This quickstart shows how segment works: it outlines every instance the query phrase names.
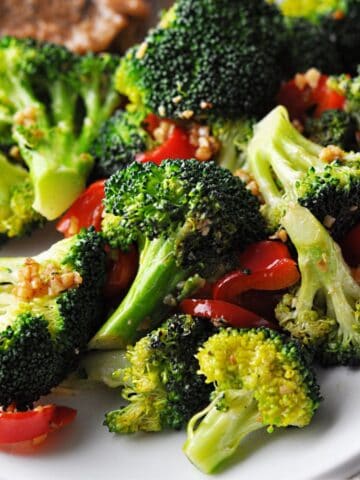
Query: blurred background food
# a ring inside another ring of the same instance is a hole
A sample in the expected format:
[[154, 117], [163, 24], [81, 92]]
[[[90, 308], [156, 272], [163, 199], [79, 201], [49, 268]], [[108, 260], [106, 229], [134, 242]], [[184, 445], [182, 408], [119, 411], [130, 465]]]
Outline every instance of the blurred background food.
[[0, 35], [10, 35], [20, 37], [30, 37], [62, 44], [74, 51], [80, 53], [91, 51], [97, 52], [109, 49], [119, 51], [123, 51], [144, 35], [148, 27], [156, 18], [160, 9], [168, 6], [173, 2], [169, 0], [32, 0], [1, 0]]

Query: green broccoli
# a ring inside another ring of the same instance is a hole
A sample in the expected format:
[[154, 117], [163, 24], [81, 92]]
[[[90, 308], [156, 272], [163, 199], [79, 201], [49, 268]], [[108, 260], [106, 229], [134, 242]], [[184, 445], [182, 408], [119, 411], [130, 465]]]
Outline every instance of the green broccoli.
[[276, 315], [282, 327], [291, 332], [293, 336], [315, 348], [318, 357], [323, 364], [360, 364], [360, 287], [352, 277], [350, 271], [343, 258], [339, 247], [319, 220], [306, 208], [299, 203], [306, 203], [308, 207], [315, 210], [315, 214], [328, 212], [324, 222], [337, 233], [334, 226], [339, 222], [338, 227], [345, 228], [342, 218], [347, 216], [349, 224], [358, 215], [360, 195], [356, 194], [352, 199], [348, 191], [359, 191], [358, 159], [355, 167], [337, 162], [324, 166], [318, 156], [320, 147], [303, 138], [290, 123], [286, 110], [282, 107], [278, 107], [256, 126], [254, 136], [249, 145], [248, 152], [249, 169], [258, 184], [267, 206], [269, 219], [277, 219], [286, 230], [298, 254], [298, 263], [301, 274], [301, 283], [290, 293], [286, 295], [276, 309]]
[[129, 365], [112, 376], [120, 375], [125, 386], [121, 396], [130, 403], [120, 409], [107, 413], [105, 423], [111, 432], [120, 433], [132, 433], [140, 431], [159, 431], [165, 429], [181, 429], [193, 415], [208, 403], [211, 390], [211, 386], [205, 384], [205, 378], [197, 374], [199, 366], [194, 354], [215, 330], [211, 323], [205, 320], [185, 315], [175, 315], [166, 321], [163, 325], [140, 340], [133, 346], [127, 348], [126, 357]]
[[158, 114], [162, 117], [180, 118], [203, 117], [213, 113], [215, 117], [230, 118], [238, 118], [244, 115], [262, 115], [272, 103], [281, 81], [280, 59], [283, 48], [283, 28], [281, 15], [276, 8], [268, 5], [262, 0], [199, 0], [195, 2], [191, 0], [179, 0], [163, 17], [158, 27], [151, 31], [142, 44], [131, 49], [122, 61], [117, 74], [117, 87], [119, 92], [127, 96], [132, 104], [132, 108], [141, 108]]
[[319, 388], [307, 357], [299, 344], [274, 331], [263, 329], [254, 329], [244, 330], [226, 329], [211, 337], [203, 346], [197, 355], [200, 366], [199, 373], [205, 376], [207, 382], [214, 385], [215, 390], [212, 396], [213, 400], [204, 410], [196, 414], [188, 424], [188, 437], [184, 446], [184, 452], [193, 464], [205, 473], [211, 473], [235, 453], [242, 440], [249, 434], [259, 429], [266, 429], [271, 433], [275, 427], [295, 426], [301, 428], [309, 424], [320, 403]]
[[12, 117], [11, 131], [14, 143], [18, 146], [21, 156], [29, 169], [34, 191], [33, 208], [48, 220], [55, 219], [67, 209], [83, 189], [88, 175], [93, 165], [93, 160], [88, 150], [101, 125], [112, 113], [120, 98], [113, 88], [113, 78], [118, 62], [117, 58], [107, 54], [97, 56], [90, 54], [81, 57], [71, 53], [63, 47], [46, 43], [37, 43], [31, 40], [20, 40], [10, 37], [5, 37], [0, 40], [0, 127], [0, 132], [9, 127], [6, 118]]
[[325, 110], [319, 118], [308, 118], [305, 123], [304, 135], [312, 141], [323, 146], [334, 145], [338, 146], [346, 151], [358, 150], [359, 146], [356, 140], [357, 123], [354, 117], [347, 112], [340, 110]]
[[118, 170], [126, 167], [136, 160], [136, 154], [143, 152], [150, 149], [152, 145], [152, 141], [151, 137], [142, 126], [143, 115], [136, 112], [118, 111], [115, 115], [106, 121], [102, 127], [99, 134], [94, 141], [89, 151], [95, 159], [95, 165], [93, 175], [97, 178], [108, 178]]
[[83, 231], [78, 235], [57, 243], [48, 250], [32, 258], [0, 258], [0, 316], [1, 320], [0, 345], [0, 404], [5, 407], [14, 402], [19, 409], [26, 408], [61, 382], [71, 370], [75, 369], [81, 353], [85, 350], [87, 342], [101, 322], [103, 285], [105, 280], [105, 260], [104, 243], [100, 235], [91, 230]]
[[333, 89], [344, 95], [346, 99], [344, 108], [346, 112], [350, 115], [356, 120], [357, 124], [357, 130], [360, 131], [360, 70], [359, 68], [358, 75], [352, 78], [348, 75], [343, 75], [336, 77], [332, 77], [330, 80], [330, 84]]
[[28, 171], [19, 165], [13, 164], [4, 156], [0, 154], [0, 169], [1, 173], [0, 182], [0, 235], [4, 238], [20, 237], [30, 233], [37, 226], [43, 224], [43, 218], [32, 207], [34, 196], [33, 188]]
[[195, 160], [168, 160], [158, 166], [152, 163], [142, 164], [134, 163], [126, 169], [119, 171], [106, 182], [105, 208], [107, 213], [103, 225], [104, 235], [112, 245], [124, 248], [136, 241], [140, 246], [140, 266], [136, 277], [128, 293], [118, 308], [92, 340], [90, 346], [97, 349], [118, 348], [134, 341], [141, 331], [148, 329], [163, 317], [177, 302], [177, 298], [188, 287], [187, 280], [192, 283], [196, 274], [208, 278], [234, 267], [235, 257], [234, 250], [266, 236], [265, 227], [258, 200], [248, 192], [239, 178], [233, 177], [229, 171], [219, 168], [214, 162], [199, 162]]

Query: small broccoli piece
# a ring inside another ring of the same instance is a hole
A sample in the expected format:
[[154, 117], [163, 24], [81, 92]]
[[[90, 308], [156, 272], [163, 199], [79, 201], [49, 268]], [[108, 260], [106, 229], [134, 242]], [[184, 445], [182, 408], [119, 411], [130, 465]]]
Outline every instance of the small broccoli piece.
[[220, 143], [220, 149], [215, 160], [218, 165], [229, 170], [234, 173], [244, 165], [246, 157], [245, 153], [247, 145], [253, 134], [253, 127], [256, 122], [254, 120], [245, 118], [235, 121], [227, 120], [222, 120], [215, 122], [212, 126], [212, 131], [215, 137]]
[[356, 140], [357, 124], [356, 120], [348, 113], [342, 110], [327, 110], [318, 118], [309, 118], [306, 120], [304, 134], [307, 137], [312, 141], [323, 146], [334, 145], [338, 146], [346, 151], [358, 150], [359, 146]]
[[[319, 358], [324, 365], [335, 364], [360, 364], [360, 287], [352, 277], [339, 248], [325, 228], [309, 209], [320, 216], [326, 211], [329, 219], [333, 219], [329, 226], [335, 234], [346, 227], [341, 220], [345, 217], [350, 224], [354, 217], [348, 214], [358, 215], [359, 203], [353, 208], [354, 202], [359, 202], [359, 195], [350, 198], [349, 189], [353, 192], [359, 189], [358, 161], [354, 161], [355, 165], [335, 162], [330, 165], [322, 165], [317, 155], [319, 147], [305, 139], [293, 128], [283, 107], [278, 107], [256, 126], [255, 134], [248, 148], [248, 159], [250, 171], [254, 177], [267, 204], [269, 218], [276, 216], [287, 232], [298, 254], [298, 263], [301, 274], [301, 283], [291, 294], [287, 294], [275, 311], [280, 324], [297, 338], [315, 348]], [[307, 209], [300, 203], [306, 203]]]
[[140, 340], [134, 345], [127, 348], [126, 357], [129, 365], [124, 369], [120, 369], [118, 373], [123, 380], [125, 387], [122, 393], [123, 398], [129, 402], [124, 408], [107, 413], [105, 423], [111, 432], [120, 433], [133, 433], [139, 431], [158, 431], [166, 429], [181, 429], [193, 415], [207, 404], [212, 387], [205, 384], [205, 378], [197, 374], [199, 366], [195, 354], [199, 348], [215, 330], [210, 322], [187, 315], [175, 315], [169, 319], [159, 328]]
[[337, 47], [322, 25], [303, 18], [292, 17], [285, 19], [285, 24], [287, 28], [288, 42], [287, 54], [285, 57], [284, 67], [289, 77], [293, 76], [296, 72], [305, 72], [309, 69], [314, 67], [326, 74], [330, 74], [341, 73], [344, 69], [341, 56], [338, 51]]
[[197, 356], [200, 366], [199, 373], [205, 376], [207, 382], [214, 385], [213, 401], [206, 408], [191, 419], [188, 426], [188, 437], [184, 446], [184, 452], [193, 464], [205, 473], [211, 473], [225, 461], [234, 454], [242, 440], [250, 433], [264, 428], [271, 433], [275, 427], [295, 426], [301, 428], [309, 424], [320, 403], [319, 388], [307, 357], [299, 344], [276, 332], [265, 329], [256, 329], [244, 330], [226, 329], [211, 337], [201, 348]]
[[118, 170], [126, 167], [135, 161], [136, 155], [151, 148], [152, 141], [150, 136], [142, 126], [143, 115], [138, 113], [130, 112], [118, 111], [115, 115], [106, 121], [92, 145], [90, 151], [95, 160], [95, 165], [93, 175], [97, 178], [108, 178]]
[[47, 251], [30, 259], [22, 258], [0, 258], [0, 317], [1, 321], [0, 344], [0, 404], [5, 407], [14, 402], [19, 409], [28, 407], [42, 395], [46, 394], [63, 380], [71, 370], [76, 368], [81, 353], [85, 350], [87, 342], [101, 322], [102, 302], [102, 291], [105, 278], [105, 262], [104, 243], [100, 235], [90, 230], [68, 239], [58, 242]]
[[140, 266], [136, 277], [127, 295], [118, 308], [92, 340], [90, 344], [93, 349], [118, 348], [134, 341], [143, 329], [148, 329], [167, 314], [168, 310], [177, 303], [177, 291], [181, 291], [185, 281], [196, 274], [206, 278], [212, 277], [226, 265], [234, 265], [234, 250], [266, 236], [264, 220], [261, 215], [259, 202], [245, 187], [241, 180], [212, 162], [199, 162], [195, 160], [167, 160], [159, 166], [151, 163], [143, 164], [134, 163], [126, 169], [119, 171], [105, 183], [105, 208], [110, 216], [109, 222], [106, 214], [103, 229], [105, 237], [115, 246], [126, 248], [134, 242], [138, 242], [140, 253]]
[[0, 235], [5, 238], [20, 237], [27, 234], [30, 234], [33, 229], [43, 223], [43, 218], [32, 207], [34, 196], [32, 185], [29, 177], [29, 173], [21, 166], [10, 163], [5, 156], [0, 154], [0, 169], [1, 173], [0, 182]]
[[178, 118], [203, 117], [213, 113], [215, 117], [238, 118], [246, 114], [262, 115], [272, 103], [281, 81], [280, 59], [283, 46], [283, 28], [281, 16], [276, 8], [268, 5], [262, 0], [255, 1], [245, 0], [178, 0], [161, 21], [158, 27], [149, 33], [144, 43], [131, 49], [122, 61], [117, 76], [117, 86], [119, 91], [130, 99], [133, 108], [144, 108], [165, 117]]
[[34, 192], [33, 208], [47, 219], [55, 219], [67, 209], [83, 189], [93, 165], [93, 160], [88, 150], [101, 125], [112, 113], [118, 102], [118, 95], [113, 88], [113, 76], [118, 62], [117, 58], [107, 54], [96, 56], [91, 54], [79, 57], [60, 46], [28, 40], [21, 40], [10, 37], [3, 37], [0, 42], [0, 131], [7, 132], [9, 127], [8, 118], [12, 119], [11, 129], [13, 140], [29, 170]]
[[355, 119], [357, 123], [357, 129], [360, 130], [360, 69], [358, 75], [352, 78], [348, 75], [343, 75], [336, 77], [332, 77], [330, 80], [332, 88], [338, 91], [345, 96], [346, 100], [345, 105], [345, 111]]

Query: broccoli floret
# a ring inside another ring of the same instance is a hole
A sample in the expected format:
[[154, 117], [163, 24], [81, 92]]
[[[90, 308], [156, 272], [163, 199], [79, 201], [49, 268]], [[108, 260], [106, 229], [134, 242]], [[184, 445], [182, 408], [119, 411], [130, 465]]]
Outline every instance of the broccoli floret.
[[94, 348], [117, 348], [133, 341], [140, 332], [162, 319], [170, 307], [177, 304], [177, 292], [182, 290], [183, 282], [197, 274], [208, 279], [229, 263], [233, 268], [234, 249], [240, 249], [265, 235], [265, 227], [257, 198], [251, 195], [239, 178], [233, 177], [231, 173], [212, 162], [199, 162], [195, 160], [167, 160], [159, 166], [151, 163], [143, 164], [135, 163], [112, 176], [106, 183], [105, 209], [110, 215], [110, 220], [105, 219], [103, 227], [104, 235], [117, 246], [124, 248], [136, 241], [140, 246], [140, 266], [136, 277], [127, 295], [118, 308], [89, 344]]
[[0, 404], [5, 407], [14, 402], [18, 408], [28, 407], [42, 395], [46, 394], [63, 380], [69, 372], [75, 368], [81, 353], [85, 350], [87, 342], [101, 322], [102, 302], [102, 291], [105, 278], [105, 262], [104, 243], [100, 235], [91, 230], [59, 242], [46, 251], [32, 258], [0, 258], [0, 317], [1, 321], [0, 344]]
[[284, 68], [290, 78], [297, 72], [305, 72], [309, 69], [314, 67], [325, 73], [330, 74], [341, 73], [344, 69], [341, 56], [336, 45], [321, 24], [312, 22], [309, 19], [293, 17], [285, 19], [285, 24], [287, 28], [288, 42], [287, 54], [285, 57]]
[[92, 145], [90, 151], [95, 160], [95, 165], [93, 175], [97, 178], [108, 178], [118, 170], [125, 168], [135, 161], [137, 154], [150, 149], [152, 144], [151, 137], [142, 126], [143, 115], [136, 112], [118, 111], [115, 115], [106, 121]]
[[184, 447], [184, 452], [195, 466], [206, 473], [211, 473], [227, 459], [234, 454], [242, 440], [250, 433], [264, 428], [271, 433], [275, 427], [295, 426], [301, 428], [309, 424], [320, 402], [319, 388], [307, 357], [299, 344], [276, 332], [265, 329], [256, 329], [244, 330], [226, 329], [213, 336], [206, 342], [197, 355], [200, 367], [199, 373], [205, 376], [208, 383], [214, 384], [213, 402], [192, 418], [188, 426], [188, 437]]
[[30, 234], [33, 229], [43, 223], [43, 218], [32, 207], [34, 196], [33, 188], [27, 171], [19, 165], [12, 164], [6, 157], [0, 154], [0, 169], [1, 173], [0, 182], [0, 235], [5, 238], [20, 237], [27, 234]]
[[118, 373], [125, 385], [122, 395], [129, 403], [120, 409], [107, 413], [105, 423], [111, 432], [120, 433], [133, 433], [139, 431], [158, 431], [166, 429], [181, 429], [193, 415], [208, 403], [211, 390], [211, 386], [205, 384], [205, 378], [197, 374], [199, 366], [195, 354], [199, 348], [215, 330], [210, 322], [187, 315], [175, 315], [169, 319], [159, 328], [140, 340], [133, 346], [127, 348], [126, 357], [129, 365], [124, 369], [120, 369]]
[[[287, 294], [275, 311], [280, 324], [297, 338], [315, 348], [320, 359], [325, 365], [334, 364], [360, 364], [360, 287], [352, 277], [350, 271], [343, 258], [339, 247], [322, 224], [315, 217], [308, 208], [322, 216], [326, 210], [328, 218], [325, 223], [336, 232], [347, 225], [342, 226], [342, 219], [346, 217], [351, 224], [353, 218], [348, 212], [356, 216], [360, 206], [358, 193], [351, 199], [349, 193], [356, 184], [359, 191], [358, 160], [355, 167], [337, 162], [327, 166], [323, 166], [317, 155], [319, 148], [304, 138], [293, 128], [283, 107], [278, 107], [256, 126], [256, 132], [249, 145], [248, 156], [249, 167], [267, 204], [269, 217], [279, 216], [281, 225], [285, 228], [298, 253], [298, 263], [301, 274], [301, 283], [291, 294]], [[308, 209], [298, 203], [307, 203]]]
[[331, 87], [336, 90], [346, 98], [344, 109], [350, 115], [356, 120], [357, 124], [357, 129], [360, 130], [360, 69], [358, 75], [352, 78], [348, 75], [343, 75], [336, 77], [332, 77], [330, 80]]
[[4, 115], [0, 115], [0, 131], [9, 127], [4, 116], [12, 118], [11, 130], [14, 143], [18, 146], [22, 157], [29, 169], [34, 191], [34, 209], [49, 220], [55, 219], [67, 209], [83, 189], [88, 175], [93, 165], [93, 160], [88, 151], [90, 144], [96, 135], [100, 126], [112, 113], [118, 102], [118, 95], [113, 88], [113, 78], [118, 62], [117, 58], [107, 54], [96, 56], [91, 54], [79, 57], [60, 46], [28, 40], [21, 40], [10, 37], [3, 37], [0, 42], [0, 108]]
[[117, 76], [117, 86], [120, 92], [128, 97], [135, 107], [141, 107], [165, 117], [179, 118], [202, 117], [213, 114], [217, 117], [227, 118], [231, 117], [238, 118], [246, 114], [261, 115], [273, 101], [281, 80], [280, 59], [283, 46], [283, 28], [281, 16], [275, 7], [269, 6], [262, 0], [255, 1], [247, 0], [178, 0], [172, 8], [162, 19], [158, 27], [149, 33], [144, 43], [131, 49], [122, 61]]
[[308, 118], [305, 123], [304, 135], [314, 142], [323, 146], [334, 145], [338, 146], [346, 151], [358, 150], [359, 146], [356, 140], [357, 124], [356, 120], [348, 113], [342, 110], [327, 110], [318, 118]]
[[212, 125], [212, 131], [215, 137], [220, 143], [220, 149], [216, 157], [216, 163], [222, 167], [227, 169], [234, 173], [244, 165], [246, 156], [245, 154], [247, 145], [253, 134], [253, 127], [256, 122], [254, 119], [249, 119], [246, 118], [235, 121], [225, 120], [218, 121]]

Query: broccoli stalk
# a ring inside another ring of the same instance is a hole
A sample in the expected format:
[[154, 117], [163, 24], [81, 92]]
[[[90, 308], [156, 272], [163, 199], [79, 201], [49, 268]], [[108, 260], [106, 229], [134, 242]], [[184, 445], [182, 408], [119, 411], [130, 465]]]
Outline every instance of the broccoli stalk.
[[279, 333], [264, 329], [254, 329], [244, 330], [226, 329], [212, 336], [200, 349], [196, 356], [200, 364], [199, 374], [205, 375], [207, 383], [214, 384], [213, 401], [202, 411], [196, 414], [188, 424], [188, 436], [184, 446], [184, 452], [195, 466], [205, 473], [212, 473], [226, 460], [234, 454], [242, 440], [250, 433], [259, 429], [267, 429], [269, 433], [276, 427], [296, 426], [301, 428], [309, 424], [320, 402], [319, 389], [309, 363], [300, 346]]
[[0, 169], [1, 173], [0, 184], [0, 234], [6, 238], [19, 237], [31, 232], [34, 227], [42, 224], [43, 218], [32, 207], [34, 196], [32, 185], [29, 177], [29, 173], [21, 166], [10, 163], [5, 156], [0, 154]]
[[[112, 113], [118, 102], [118, 95], [113, 88], [113, 73], [116, 67], [117, 59], [107, 54], [98, 56], [90, 55], [79, 57], [59, 46], [5, 37], [0, 42], [0, 105], [7, 114], [12, 116], [12, 135], [29, 170], [34, 192], [34, 209], [49, 220], [55, 219], [67, 209], [83, 189], [93, 165], [93, 160], [88, 150], [101, 125]], [[6, 126], [0, 124], [0, 130]]]
[[[292, 293], [286, 295], [276, 309], [276, 315], [281, 325], [304, 343], [314, 347], [320, 360], [325, 364], [356, 364], [360, 362], [360, 325], [359, 321], [360, 305], [360, 290], [342, 256], [340, 249], [324, 227], [308, 208], [301, 205], [303, 198], [298, 198], [299, 193], [307, 192], [308, 202], [316, 211], [327, 211], [328, 206], [343, 208], [347, 198], [348, 189], [353, 177], [345, 175], [348, 167], [341, 164], [325, 167], [315, 154], [320, 151], [318, 147], [302, 137], [291, 125], [283, 108], [279, 107], [272, 112], [256, 127], [255, 134], [249, 146], [248, 157], [250, 171], [258, 183], [267, 204], [268, 216], [274, 223], [279, 221], [286, 230], [298, 253], [298, 263], [302, 278], [300, 286], [294, 289]], [[308, 175], [305, 170], [306, 165], [311, 167]], [[344, 179], [341, 183], [337, 180], [340, 176]], [[357, 199], [350, 198], [351, 203]], [[316, 170], [320, 161], [320, 168]]]
[[240, 249], [249, 243], [264, 236], [265, 230], [258, 200], [249, 193], [239, 178], [233, 177], [229, 171], [219, 168], [212, 162], [199, 162], [195, 160], [173, 160], [163, 162], [161, 167], [151, 163], [143, 164], [135, 163], [113, 175], [107, 182], [105, 205], [107, 213], [103, 223], [103, 234], [112, 245], [125, 248], [133, 242], [138, 242], [141, 254], [139, 271], [128, 293], [120, 305], [89, 344], [93, 348], [118, 348], [134, 341], [141, 331], [155, 325], [166, 315], [170, 306], [175, 307], [182, 290], [187, 288], [196, 274], [204, 278], [215, 277], [235, 265], [234, 248]]

